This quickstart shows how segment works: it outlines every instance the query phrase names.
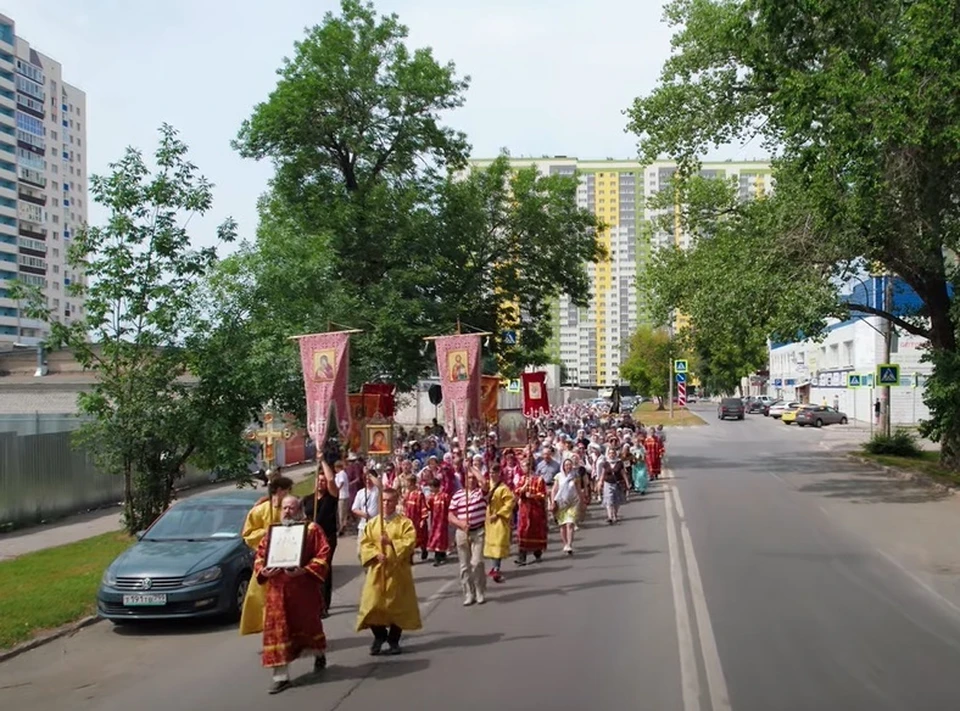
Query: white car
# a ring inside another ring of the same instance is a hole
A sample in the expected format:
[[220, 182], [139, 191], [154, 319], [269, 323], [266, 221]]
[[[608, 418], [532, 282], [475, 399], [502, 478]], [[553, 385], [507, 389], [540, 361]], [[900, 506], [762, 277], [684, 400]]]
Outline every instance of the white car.
[[769, 416], [779, 420], [785, 412], [799, 407], [801, 403], [797, 401], [791, 401], [786, 403], [779, 403], [771, 406], [769, 410]]

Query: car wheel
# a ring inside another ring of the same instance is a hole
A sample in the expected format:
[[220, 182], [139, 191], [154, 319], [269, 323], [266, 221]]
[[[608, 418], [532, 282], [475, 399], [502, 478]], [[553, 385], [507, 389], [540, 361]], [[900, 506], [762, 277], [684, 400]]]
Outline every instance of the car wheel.
[[232, 620], [239, 620], [251, 577], [251, 573], [248, 571], [241, 574], [237, 580], [227, 613], [228, 617]]
[[844, 425], [848, 423], [848, 421], [846, 417], [842, 417], [840, 420], [839, 424]]
[[817, 428], [821, 428], [823, 426], [823, 422], [821, 419], [817, 419], [815, 423], [815, 425]]

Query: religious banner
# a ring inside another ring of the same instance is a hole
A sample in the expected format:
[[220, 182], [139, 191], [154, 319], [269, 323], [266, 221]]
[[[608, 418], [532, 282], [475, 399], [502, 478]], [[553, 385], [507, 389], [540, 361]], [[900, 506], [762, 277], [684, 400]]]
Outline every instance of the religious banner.
[[480, 348], [482, 335], [478, 334], [462, 334], [435, 338], [437, 361], [443, 395], [445, 423], [453, 423], [461, 449], [465, 450], [469, 423], [480, 420], [481, 380]]
[[498, 413], [500, 381], [499, 377], [482, 375], [481, 378], [481, 409], [483, 419], [487, 425], [495, 425], [498, 421]]
[[328, 424], [332, 405], [335, 419], [340, 433], [350, 432], [351, 414], [348, 401], [349, 351], [350, 332], [340, 331], [296, 337], [299, 341], [307, 404], [307, 431], [316, 443], [319, 453], [327, 439]]
[[545, 413], [549, 410], [548, 394], [546, 384], [546, 372], [540, 370], [539, 372], [525, 373], [521, 375], [522, 382], [523, 406], [524, 415], [528, 417], [535, 417]]
[[360, 393], [348, 395], [349, 406], [351, 414], [351, 421], [346, 441], [347, 449], [350, 452], [360, 452], [362, 445], [363, 427], [365, 426], [366, 418], [364, 400], [364, 395]]
[[[361, 391], [364, 396], [364, 402], [367, 418], [372, 417], [378, 413], [383, 417], [389, 419], [393, 418], [395, 413], [395, 396], [396, 386], [389, 383], [367, 383], [362, 386]], [[369, 409], [372, 401], [374, 409]]]

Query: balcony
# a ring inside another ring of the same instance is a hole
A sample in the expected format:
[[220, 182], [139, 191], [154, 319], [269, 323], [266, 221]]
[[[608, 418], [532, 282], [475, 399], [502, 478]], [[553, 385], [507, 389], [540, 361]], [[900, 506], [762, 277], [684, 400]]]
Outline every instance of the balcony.
[[22, 224], [20, 224], [18, 229], [20, 236], [38, 240], [46, 240], [47, 236], [47, 230], [45, 229], [34, 230]]
[[18, 168], [18, 177], [20, 181], [41, 188], [45, 188], [47, 184], [47, 180], [41, 171], [23, 165], [19, 165]]
[[47, 202], [47, 197], [45, 194], [37, 196], [21, 192], [19, 194], [19, 198], [24, 201], [36, 205], [41, 206], [45, 206]]

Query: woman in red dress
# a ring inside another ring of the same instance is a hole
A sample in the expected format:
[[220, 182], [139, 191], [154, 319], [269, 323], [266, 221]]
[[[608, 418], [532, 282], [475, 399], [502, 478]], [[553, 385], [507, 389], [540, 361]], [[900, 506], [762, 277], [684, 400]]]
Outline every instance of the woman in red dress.
[[428, 484], [430, 491], [427, 501], [430, 521], [427, 545], [427, 550], [434, 553], [434, 568], [446, 562], [447, 555], [450, 545], [448, 512], [451, 499], [451, 494], [434, 479]]
[[523, 472], [515, 481], [515, 492], [518, 502], [518, 514], [517, 537], [519, 556], [516, 563], [522, 566], [527, 564], [527, 553], [533, 552], [536, 560], [540, 561], [547, 546], [548, 527], [547, 520], [547, 490], [543, 479], [533, 472], [533, 450], [529, 447], [524, 465]]
[[650, 480], [655, 480], [659, 478], [661, 471], [663, 450], [663, 446], [659, 439], [655, 437], [651, 429], [648, 435], [644, 442], [645, 452], [645, 459]]

